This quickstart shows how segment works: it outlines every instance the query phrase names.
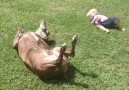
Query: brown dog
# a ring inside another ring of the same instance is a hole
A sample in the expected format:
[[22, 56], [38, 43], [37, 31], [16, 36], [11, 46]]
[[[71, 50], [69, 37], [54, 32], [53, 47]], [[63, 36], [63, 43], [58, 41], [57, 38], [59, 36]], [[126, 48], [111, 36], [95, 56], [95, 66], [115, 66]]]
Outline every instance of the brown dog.
[[66, 44], [64, 44], [60, 47], [56, 47], [53, 49], [52, 50], [46, 42], [47, 38], [48, 40], [48, 35], [50, 34], [49, 30], [46, 29], [46, 25], [44, 20], [43, 19], [40, 23], [40, 25], [39, 29], [35, 32], [26, 32], [26, 34], [23, 30], [23, 28], [19, 28], [13, 42], [13, 46], [18, 52], [20, 57], [25, 64], [26, 65], [37, 74], [39, 78], [44, 79], [54, 78], [65, 77], [65, 78], [67, 77], [66, 75], [67, 69], [68, 71], [69, 59], [68, 61], [69, 56], [74, 56], [75, 54], [75, 47], [77, 40], [77, 36], [75, 35], [73, 36], [72, 41], [72, 47], [70, 49], [66, 49]]

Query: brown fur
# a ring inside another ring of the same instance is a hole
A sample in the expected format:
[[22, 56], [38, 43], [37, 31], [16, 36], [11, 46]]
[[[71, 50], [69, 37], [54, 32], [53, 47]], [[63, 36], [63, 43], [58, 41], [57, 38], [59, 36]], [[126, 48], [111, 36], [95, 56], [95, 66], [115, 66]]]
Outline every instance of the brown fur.
[[54, 78], [63, 77], [67, 77], [66, 75], [67, 69], [68, 71], [69, 59], [68, 61], [69, 56], [74, 56], [75, 54], [75, 47], [77, 40], [77, 36], [75, 35], [73, 36], [72, 43], [71, 42], [72, 46], [70, 49], [66, 49], [66, 44], [64, 44], [60, 47], [56, 47], [52, 49], [49, 46], [45, 41], [48, 39], [48, 35], [50, 34], [49, 30], [46, 29], [46, 25], [44, 20], [43, 19], [40, 23], [40, 27], [39, 28], [35, 33], [33, 32], [27, 32], [25, 33], [22, 28], [19, 28], [13, 42], [13, 46], [18, 52], [20, 57], [25, 64], [38, 75], [39, 78], [45, 79]]

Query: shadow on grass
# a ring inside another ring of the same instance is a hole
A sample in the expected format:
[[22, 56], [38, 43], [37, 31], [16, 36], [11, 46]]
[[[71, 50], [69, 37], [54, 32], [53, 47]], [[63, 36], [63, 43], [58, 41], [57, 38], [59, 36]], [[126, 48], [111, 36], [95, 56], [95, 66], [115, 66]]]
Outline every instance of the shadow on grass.
[[45, 42], [51, 47], [54, 47], [56, 44], [55, 40], [49, 40]]
[[70, 65], [67, 73], [68, 79], [67, 80], [65, 79], [57, 79], [45, 80], [41, 80], [44, 82], [48, 84], [52, 84], [56, 85], [67, 84], [78, 86], [80, 86], [84, 88], [89, 88], [89, 85], [84, 83], [79, 83], [74, 81], [75, 77], [75, 72], [77, 72], [84, 77], [88, 76], [92, 78], [96, 78], [99, 76], [93, 73], [94, 72], [86, 73], [82, 72], [75, 67], [76, 66]]
[[[59, 85], [66, 84], [78, 86], [80, 87], [80, 86], [84, 88], [89, 88], [89, 85], [88, 84], [75, 82], [74, 78], [75, 80], [75, 72], [79, 73], [80, 75], [84, 77], [89, 76], [91, 78], [96, 78], [99, 76], [93, 73], [94, 72], [90, 72], [86, 73], [88, 72], [83, 72], [77, 69], [74, 65], [70, 65], [68, 70], [67, 73], [68, 79], [67, 80], [65, 79], [59, 79], [55, 78], [57, 79], [53, 79], [45, 80], [41, 79], [42, 81], [48, 84]], [[55, 46], [56, 42], [53, 40], [48, 40], [50, 41], [46, 41], [49, 45], [51, 47]], [[35, 74], [33, 71], [34, 70], [32, 70], [28, 67], [26, 68], [28, 68]]]

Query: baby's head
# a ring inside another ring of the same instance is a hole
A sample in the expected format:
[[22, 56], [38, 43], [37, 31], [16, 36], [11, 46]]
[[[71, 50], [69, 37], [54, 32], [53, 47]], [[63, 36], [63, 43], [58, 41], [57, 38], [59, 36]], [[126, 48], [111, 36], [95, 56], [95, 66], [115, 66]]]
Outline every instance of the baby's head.
[[98, 13], [97, 9], [92, 9], [88, 11], [87, 16], [91, 18], [94, 17], [97, 13], [98, 15]]

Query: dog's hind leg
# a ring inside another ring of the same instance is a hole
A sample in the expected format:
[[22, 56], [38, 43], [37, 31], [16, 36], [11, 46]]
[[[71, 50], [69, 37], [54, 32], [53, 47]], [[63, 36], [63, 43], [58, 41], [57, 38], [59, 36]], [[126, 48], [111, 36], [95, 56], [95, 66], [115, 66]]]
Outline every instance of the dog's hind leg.
[[61, 65], [63, 60], [63, 56], [66, 49], [66, 46], [68, 45], [64, 44], [63, 44], [60, 49], [59, 57], [58, 57], [56, 61], [58, 65]]
[[21, 27], [19, 27], [14, 39], [13, 44], [13, 48], [17, 49], [18, 43], [18, 41], [22, 36], [24, 32], [23, 28]]
[[[50, 65], [53, 64], [53, 66], [57, 65], [61, 65], [63, 60], [63, 56], [65, 52], [67, 46], [68, 45], [64, 44], [60, 47], [58, 47], [54, 49], [54, 55], [57, 56], [58, 55], [57, 59], [51, 62], [44, 63], [43, 65], [50, 64]], [[45, 60], [52, 59], [54, 58], [50, 58], [51, 55], [46, 58], [45, 59]]]
[[70, 56], [74, 57], [75, 55], [75, 48], [77, 41], [78, 37], [77, 39], [77, 35], [74, 35], [72, 39], [71, 45], [72, 45], [70, 49], [66, 49], [65, 53], [63, 54], [66, 55], [67, 57]]

